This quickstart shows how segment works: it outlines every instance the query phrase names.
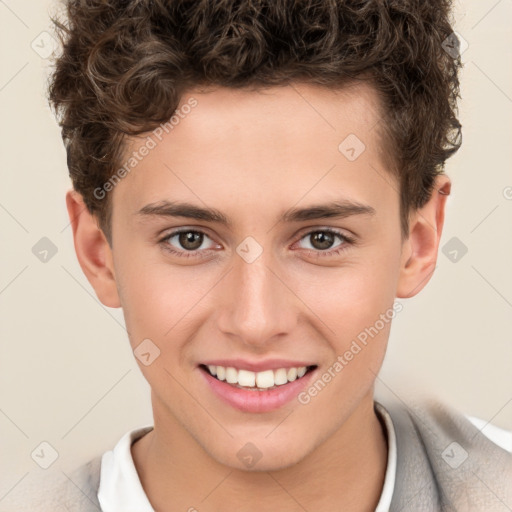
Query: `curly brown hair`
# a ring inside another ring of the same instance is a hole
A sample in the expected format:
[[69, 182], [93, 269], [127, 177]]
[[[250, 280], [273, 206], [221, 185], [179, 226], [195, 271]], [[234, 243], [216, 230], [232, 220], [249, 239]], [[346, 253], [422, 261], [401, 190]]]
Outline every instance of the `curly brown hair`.
[[461, 125], [456, 117], [459, 92], [458, 72], [461, 65], [460, 56], [445, 52], [443, 41], [452, 36], [451, 0], [66, 0], [65, 21], [52, 17], [62, 47], [48, 84], [49, 101], [57, 114], [67, 152], [67, 164], [74, 189], [81, 194], [89, 211], [95, 215], [107, 239], [111, 245], [111, 200], [97, 198], [93, 191], [104, 185], [121, 163], [127, 137], [146, 132], [169, 120], [178, 106], [182, 95], [189, 89], [204, 85], [255, 89], [301, 81], [337, 89], [357, 79], [369, 81], [378, 91], [384, 116], [380, 124], [390, 165], [388, 170], [400, 183], [400, 217], [402, 236], [407, 237], [409, 211], [422, 207], [431, 196], [436, 176], [444, 172], [444, 163], [461, 145]]

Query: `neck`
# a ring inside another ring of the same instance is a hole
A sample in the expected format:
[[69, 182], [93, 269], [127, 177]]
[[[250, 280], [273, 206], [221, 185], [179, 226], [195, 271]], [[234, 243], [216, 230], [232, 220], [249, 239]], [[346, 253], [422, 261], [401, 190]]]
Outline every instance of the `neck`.
[[271, 471], [246, 471], [235, 469], [219, 463], [208, 455], [175, 419], [170, 423], [155, 413], [155, 428], [132, 445], [133, 459], [143, 487], [154, 509], [160, 512], [169, 512], [198, 509], [202, 512], [274, 510], [290, 512], [302, 509], [320, 511], [337, 510], [350, 510], [356, 512], [366, 512], [375, 510], [381, 494], [387, 463], [387, 443], [383, 428], [373, 409], [373, 390], [371, 390], [340, 428], [296, 464], [279, 470]]

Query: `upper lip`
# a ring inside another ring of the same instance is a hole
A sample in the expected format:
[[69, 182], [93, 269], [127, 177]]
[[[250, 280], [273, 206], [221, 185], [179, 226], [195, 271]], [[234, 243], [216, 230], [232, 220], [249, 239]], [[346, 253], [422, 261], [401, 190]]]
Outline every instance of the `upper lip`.
[[300, 361], [294, 361], [282, 359], [271, 359], [257, 362], [253, 361], [249, 361], [242, 359], [217, 359], [200, 363], [207, 366], [212, 366], [233, 367], [239, 370], [241, 369], [254, 372], [258, 372], [271, 369], [272, 370], [276, 370], [281, 368], [304, 367], [314, 366], [314, 364], [310, 362]]

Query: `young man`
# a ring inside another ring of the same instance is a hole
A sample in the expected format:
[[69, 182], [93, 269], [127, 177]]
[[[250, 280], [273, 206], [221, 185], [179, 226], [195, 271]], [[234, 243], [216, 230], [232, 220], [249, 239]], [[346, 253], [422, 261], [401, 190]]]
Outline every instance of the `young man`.
[[131, 346], [151, 390], [154, 424], [126, 433], [114, 449], [38, 492], [26, 510], [183, 511], [438, 511], [499, 511], [512, 509], [512, 456], [459, 413], [440, 403], [381, 403], [374, 398], [374, 384], [386, 351], [392, 320], [402, 307], [395, 299], [413, 297], [427, 284], [435, 268], [450, 181], [443, 171], [445, 161], [460, 145], [456, 106], [460, 60], [442, 46], [451, 35], [448, 1], [247, 1], [106, 1], [68, 2], [68, 23], [60, 25], [64, 44], [50, 88], [50, 98], [60, 117], [74, 189], [66, 195], [78, 261], [101, 302], [110, 308], [122, 307]]

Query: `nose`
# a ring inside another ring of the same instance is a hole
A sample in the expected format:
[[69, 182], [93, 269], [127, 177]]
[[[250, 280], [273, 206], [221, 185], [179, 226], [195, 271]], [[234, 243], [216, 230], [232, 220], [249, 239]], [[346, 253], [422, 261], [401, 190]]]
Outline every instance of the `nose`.
[[233, 267], [224, 279], [217, 297], [218, 301], [217, 316], [219, 329], [224, 335], [232, 337], [247, 345], [263, 347], [275, 341], [279, 335], [283, 336], [292, 332], [298, 320], [300, 300], [294, 295], [292, 283], [287, 283], [287, 277], [283, 267], [273, 255], [271, 250], [263, 250], [260, 256], [252, 262], [248, 262], [237, 254], [234, 255]]

